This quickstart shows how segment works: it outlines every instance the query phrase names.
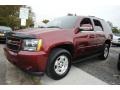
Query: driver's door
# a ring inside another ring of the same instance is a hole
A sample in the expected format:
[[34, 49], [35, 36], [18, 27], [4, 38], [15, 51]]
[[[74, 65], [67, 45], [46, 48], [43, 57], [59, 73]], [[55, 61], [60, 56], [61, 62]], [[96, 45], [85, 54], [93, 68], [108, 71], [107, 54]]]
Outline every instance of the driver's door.
[[75, 54], [76, 52], [77, 58], [79, 56], [83, 57], [81, 56], [86, 56], [92, 54], [94, 52], [95, 46], [95, 36], [96, 38], [95, 32], [94, 32], [92, 24], [90, 19], [88, 18], [84, 18], [80, 23], [80, 27], [89, 27], [87, 26], [92, 27], [92, 29], [90, 30], [86, 30], [88, 31], [83, 30], [78, 33], [74, 35], [74, 40], [76, 48]]

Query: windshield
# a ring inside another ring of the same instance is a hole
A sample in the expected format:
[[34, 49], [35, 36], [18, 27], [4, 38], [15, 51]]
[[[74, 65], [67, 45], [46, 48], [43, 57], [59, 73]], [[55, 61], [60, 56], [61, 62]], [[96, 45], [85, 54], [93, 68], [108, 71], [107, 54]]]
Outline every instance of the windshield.
[[10, 28], [10, 27], [0, 26], [0, 31], [3, 31], [8, 32], [13, 30]]
[[64, 17], [58, 18], [54, 20], [49, 22], [50, 23], [47, 23], [46, 27], [49, 28], [61, 28], [68, 29], [73, 28], [77, 19], [77, 16], [66, 16]]

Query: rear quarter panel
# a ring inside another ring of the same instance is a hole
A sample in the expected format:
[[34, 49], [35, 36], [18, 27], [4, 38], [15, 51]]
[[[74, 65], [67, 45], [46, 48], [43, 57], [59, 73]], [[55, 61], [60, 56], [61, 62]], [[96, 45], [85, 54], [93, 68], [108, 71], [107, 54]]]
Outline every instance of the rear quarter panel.
[[106, 38], [112, 40], [112, 36], [113, 34], [112, 29], [108, 23], [104, 21], [101, 21], [101, 23], [103, 27]]

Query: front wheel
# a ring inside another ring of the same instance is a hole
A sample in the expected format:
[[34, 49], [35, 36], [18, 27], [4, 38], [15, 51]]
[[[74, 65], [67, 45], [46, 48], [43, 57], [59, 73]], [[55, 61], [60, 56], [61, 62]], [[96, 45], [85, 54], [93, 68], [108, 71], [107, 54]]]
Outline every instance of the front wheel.
[[57, 49], [54, 49], [51, 53], [49, 57], [49, 59], [47, 67], [47, 72], [46, 72], [48, 76], [52, 78], [53, 79], [58, 80], [66, 76], [70, 69], [71, 65], [71, 55], [67, 50], [59, 48], [55, 48]]
[[105, 43], [104, 48], [101, 55], [100, 54], [100, 58], [103, 60], [106, 60], [109, 54], [109, 48], [110, 48], [108, 44], [106, 44]]

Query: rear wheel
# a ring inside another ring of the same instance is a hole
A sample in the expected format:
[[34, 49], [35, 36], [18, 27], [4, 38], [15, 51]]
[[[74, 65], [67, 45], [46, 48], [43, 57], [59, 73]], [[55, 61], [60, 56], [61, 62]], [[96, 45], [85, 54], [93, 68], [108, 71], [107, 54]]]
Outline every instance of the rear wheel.
[[50, 55], [49, 58], [47, 69], [47, 72], [46, 72], [48, 76], [52, 78], [53, 79], [58, 80], [66, 76], [70, 69], [71, 65], [71, 55], [67, 50], [59, 48], [57, 48], [53, 50]]
[[100, 58], [103, 60], [106, 60], [109, 54], [109, 47], [110, 47], [107, 43], [106, 45], [105, 43], [104, 48], [101, 55], [100, 54]]

